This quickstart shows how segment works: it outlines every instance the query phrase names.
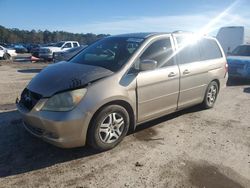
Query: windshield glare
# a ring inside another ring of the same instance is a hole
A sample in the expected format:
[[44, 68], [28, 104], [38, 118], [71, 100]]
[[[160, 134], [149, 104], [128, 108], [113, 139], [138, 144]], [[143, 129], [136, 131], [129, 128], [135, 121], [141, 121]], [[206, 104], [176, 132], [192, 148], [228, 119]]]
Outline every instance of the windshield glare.
[[238, 46], [235, 50], [234, 49], [232, 53], [233, 55], [242, 56], [250, 56], [250, 45], [241, 45], [243, 46]]
[[119, 37], [109, 37], [104, 39], [103, 39], [91, 45], [84, 50], [72, 59], [71, 60], [72, 63], [76, 63], [89, 65], [98, 66], [108, 69], [114, 72], [118, 71], [128, 60], [138, 48], [144, 40], [144, 39], [139, 38]]
[[61, 46], [65, 43], [63, 42], [59, 42], [55, 44], [54, 43], [54, 47], [63, 47]]

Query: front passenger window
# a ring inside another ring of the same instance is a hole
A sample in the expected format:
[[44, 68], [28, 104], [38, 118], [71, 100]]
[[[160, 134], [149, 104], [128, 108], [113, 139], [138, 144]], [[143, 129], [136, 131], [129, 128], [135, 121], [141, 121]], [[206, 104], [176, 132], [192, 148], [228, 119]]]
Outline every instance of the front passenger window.
[[66, 43], [63, 48], [71, 48], [72, 47], [71, 43]]
[[154, 42], [147, 48], [141, 56], [140, 59], [140, 61], [145, 60], [153, 60], [157, 61], [157, 64], [158, 68], [159, 68], [172, 65], [174, 64], [173, 57], [173, 52], [171, 44], [170, 38], [164, 38], [166, 39], [161, 39]]

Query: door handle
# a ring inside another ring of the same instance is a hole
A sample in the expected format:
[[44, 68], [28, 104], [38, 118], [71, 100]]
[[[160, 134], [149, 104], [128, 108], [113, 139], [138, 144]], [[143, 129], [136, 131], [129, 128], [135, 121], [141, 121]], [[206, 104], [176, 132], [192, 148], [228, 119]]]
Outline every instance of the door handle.
[[190, 71], [186, 69], [187, 70], [184, 70], [183, 74], [185, 75], [190, 73]]
[[177, 75], [176, 73], [172, 72], [171, 71], [168, 75], [168, 77], [173, 77]]

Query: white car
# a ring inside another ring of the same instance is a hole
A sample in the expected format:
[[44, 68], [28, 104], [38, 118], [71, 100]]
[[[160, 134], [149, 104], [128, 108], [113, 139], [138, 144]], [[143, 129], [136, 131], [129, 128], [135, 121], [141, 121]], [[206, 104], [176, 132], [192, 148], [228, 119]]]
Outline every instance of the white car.
[[52, 46], [45, 47], [41, 47], [39, 51], [39, 58], [42, 58], [48, 60], [52, 60], [53, 58], [54, 53], [57, 52], [62, 52], [72, 48], [78, 47], [80, 46], [78, 42], [76, 41], [62, 41], [57, 43]]
[[15, 49], [9, 49], [2, 46], [0, 46], [0, 58], [6, 60], [11, 59], [17, 55]]

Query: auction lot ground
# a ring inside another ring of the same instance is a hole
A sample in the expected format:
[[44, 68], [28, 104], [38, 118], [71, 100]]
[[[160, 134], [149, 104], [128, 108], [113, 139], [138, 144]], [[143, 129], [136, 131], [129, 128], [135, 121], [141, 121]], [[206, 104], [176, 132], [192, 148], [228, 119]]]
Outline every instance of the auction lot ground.
[[250, 187], [250, 83], [237, 81], [222, 89], [215, 107], [209, 110], [201, 110], [198, 106], [193, 108], [169, 115], [142, 125], [133, 133], [127, 136], [123, 142], [113, 150], [101, 153], [97, 153], [89, 148], [66, 149], [59, 149], [29, 135], [22, 127], [20, 115], [16, 110], [14, 103], [15, 99], [30, 80], [47, 64], [39, 63], [0, 63], [0, 163], [0, 187], [129, 187], [180, 187], [231, 188]]

